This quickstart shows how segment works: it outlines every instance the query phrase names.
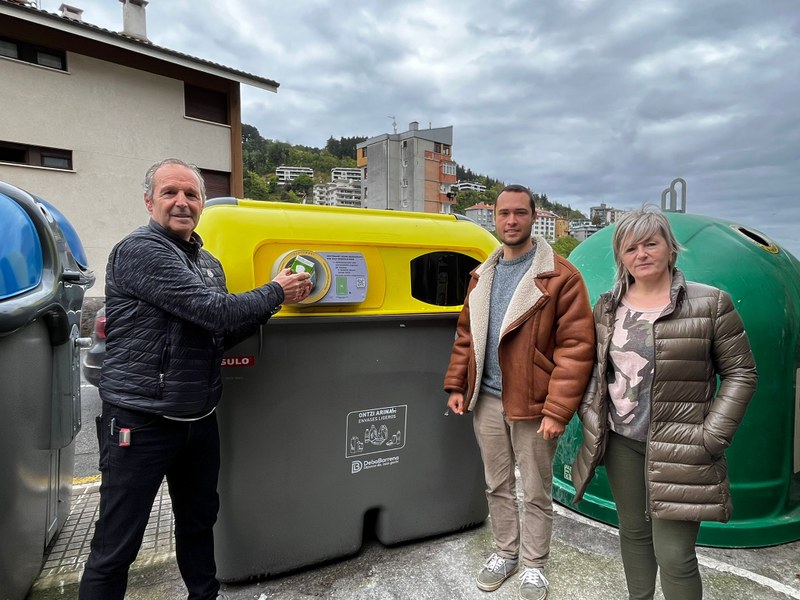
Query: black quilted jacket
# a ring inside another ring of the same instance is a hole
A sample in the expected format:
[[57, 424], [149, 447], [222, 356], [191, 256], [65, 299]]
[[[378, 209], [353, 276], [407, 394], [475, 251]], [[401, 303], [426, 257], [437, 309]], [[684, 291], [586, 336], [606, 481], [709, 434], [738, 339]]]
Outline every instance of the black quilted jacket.
[[223, 351], [253, 333], [278, 309], [284, 298], [282, 289], [277, 283], [269, 283], [246, 293], [232, 294], [227, 292], [224, 273], [218, 260], [202, 248], [202, 241], [196, 233], [188, 242], [174, 236], [152, 220], [147, 226], [140, 227], [116, 245], [110, 254], [106, 277], [106, 353], [99, 386], [102, 401], [133, 409], [170, 416], [187, 417], [203, 415], [217, 405], [222, 390], [220, 367]]

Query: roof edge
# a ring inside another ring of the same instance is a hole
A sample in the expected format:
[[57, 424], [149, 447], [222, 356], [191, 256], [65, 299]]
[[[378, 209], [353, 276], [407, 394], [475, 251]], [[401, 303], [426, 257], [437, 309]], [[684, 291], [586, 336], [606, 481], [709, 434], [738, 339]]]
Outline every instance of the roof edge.
[[0, 0], [0, 14], [19, 19], [38, 25], [54, 29], [83, 38], [117, 47], [138, 54], [225, 79], [276, 93], [280, 84], [273, 80], [249, 73], [153, 44], [152, 42], [143, 41], [84, 22], [79, 22], [62, 17], [54, 13]]

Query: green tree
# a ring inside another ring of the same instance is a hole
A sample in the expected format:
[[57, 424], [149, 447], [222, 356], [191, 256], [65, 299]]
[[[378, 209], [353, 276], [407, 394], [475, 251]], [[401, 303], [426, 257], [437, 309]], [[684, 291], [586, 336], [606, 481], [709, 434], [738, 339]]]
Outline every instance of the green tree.
[[308, 198], [311, 194], [314, 184], [314, 180], [309, 175], [301, 174], [296, 177], [289, 185], [289, 189], [295, 193], [298, 196], [302, 198]]
[[268, 200], [271, 196], [270, 186], [263, 176], [251, 170], [247, 170], [244, 177], [244, 194], [245, 198], [257, 200]]
[[555, 252], [564, 258], [568, 258], [570, 254], [580, 243], [578, 240], [569, 236], [563, 236], [557, 240], [552, 246]]

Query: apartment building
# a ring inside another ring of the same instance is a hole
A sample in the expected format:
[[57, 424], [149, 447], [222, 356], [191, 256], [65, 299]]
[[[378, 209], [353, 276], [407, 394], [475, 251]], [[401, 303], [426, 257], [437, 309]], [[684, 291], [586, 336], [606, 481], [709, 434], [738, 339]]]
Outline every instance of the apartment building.
[[367, 208], [400, 210], [449, 214], [455, 201], [456, 165], [452, 158], [452, 148], [453, 130], [452, 126], [437, 128], [419, 129], [419, 122], [410, 122], [408, 131], [402, 133], [384, 134], [366, 140], [357, 145], [357, 166], [363, 169], [362, 190], [362, 205]]
[[569, 235], [579, 241], [584, 241], [589, 237], [601, 229], [601, 227], [593, 224], [590, 222], [583, 222], [570, 227], [569, 231]]
[[279, 184], [284, 185], [293, 181], [300, 175], [306, 175], [313, 178], [314, 172], [312, 168], [306, 167], [302, 167], [286, 166], [282, 165], [277, 167], [275, 171]]
[[540, 236], [544, 238], [549, 242], [554, 242], [556, 238], [556, 223], [559, 218], [555, 213], [546, 210], [536, 209], [536, 218], [533, 225], [532, 235], [536, 236]]
[[82, 10], [62, 4], [59, 14], [37, 9], [35, 3], [0, 0], [0, 107], [0, 179], [24, 189], [53, 203], [76, 227], [97, 280], [86, 296], [103, 296], [106, 259], [115, 242], [149, 219], [142, 198], [142, 182], [146, 168], [159, 159], [175, 156], [198, 165], [204, 175], [209, 196], [242, 196], [243, 190], [240, 84], [277, 92], [278, 82], [158, 46], [146, 37], [146, 0], [121, 0], [121, 32], [110, 31], [88, 23]]
[[558, 217], [555, 223], [555, 235], [556, 239], [570, 235], [569, 234], [569, 221], [562, 217]]
[[331, 181], [341, 180], [356, 181], [361, 181], [363, 177], [362, 168], [335, 167], [332, 168], [330, 177]]
[[485, 192], [487, 188], [486, 186], [477, 182], [471, 181], [458, 181], [454, 187], [459, 191], [465, 191], [469, 190], [479, 192]]
[[327, 183], [315, 185], [313, 189], [314, 201], [315, 204], [331, 206], [342, 206], [356, 208], [361, 208], [362, 204], [361, 195], [361, 187], [359, 182], [350, 180], [338, 179]]
[[465, 209], [465, 215], [482, 227], [488, 231], [493, 232], [495, 231], [494, 213], [495, 206], [493, 205], [482, 203], [478, 203]]

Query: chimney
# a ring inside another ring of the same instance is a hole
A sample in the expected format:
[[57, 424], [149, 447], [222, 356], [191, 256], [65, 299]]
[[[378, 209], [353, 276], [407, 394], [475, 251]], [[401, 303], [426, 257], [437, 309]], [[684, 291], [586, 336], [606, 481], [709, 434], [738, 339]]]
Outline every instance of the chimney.
[[412, 131], [418, 131], [419, 129], [419, 123], [416, 121], [414, 121], [409, 124], [409, 130]]
[[61, 18], [66, 18], [78, 22], [82, 22], [82, 17], [83, 9], [78, 8], [62, 3], [59, 8]]
[[148, 0], [120, 0], [123, 4], [123, 30], [121, 33], [128, 36], [142, 41], [149, 42], [146, 32], [146, 19], [145, 8], [148, 3]]

